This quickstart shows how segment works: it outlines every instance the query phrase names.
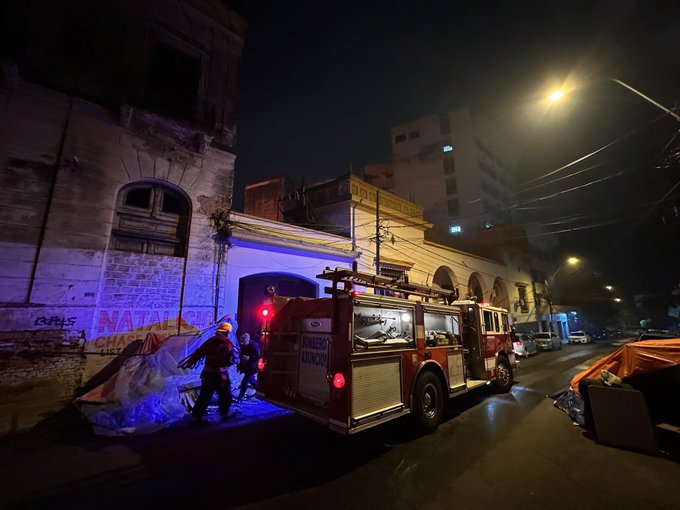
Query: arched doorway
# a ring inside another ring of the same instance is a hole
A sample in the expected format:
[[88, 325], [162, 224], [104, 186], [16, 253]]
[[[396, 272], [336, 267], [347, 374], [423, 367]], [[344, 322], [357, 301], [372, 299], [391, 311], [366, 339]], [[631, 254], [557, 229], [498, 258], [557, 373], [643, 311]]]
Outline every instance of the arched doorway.
[[237, 335], [247, 332], [255, 339], [260, 339], [262, 324], [259, 312], [263, 304], [271, 304], [267, 290], [268, 286], [273, 286], [277, 295], [300, 297], [317, 297], [318, 285], [314, 282], [298, 276], [285, 273], [261, 273], [240, 278], [239, 289], [237, 319], [239, 326]]
[[481, 275], [477, 272], [473, 272], [469, 277], [468, 286], [468, 297], [476, 299], [477, 302], [483, 302], [484, 300], [485, 289], [483, 283], [483, 279]]
[[458, 280], [454, 272], [449, 267], [445, 266], [440, 266], [435, 272], [433, 278], [433, 284], [437, 285], [445, 289], [454, 290], [459, 286]]
[[494, 280], [493, 289], [490, 301], [495, 306], [501, 307], [509, 310], [510, 305], [509, 296], [505, 282], [501, 278], [497, 278]]

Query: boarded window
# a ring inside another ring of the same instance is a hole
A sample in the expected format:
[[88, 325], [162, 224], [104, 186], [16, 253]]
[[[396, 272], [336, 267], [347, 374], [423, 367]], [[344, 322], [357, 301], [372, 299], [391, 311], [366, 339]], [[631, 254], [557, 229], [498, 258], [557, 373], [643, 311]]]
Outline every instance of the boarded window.
[[188, 231], [189, 203], [179, 192], [159, 184], [137, 183], [123, 188], [118, 195], [116, 213], [111, 238], [111, 249], [124, 251], [184, 257], [186, 253]]
[[153, 48], [148, 66], [149, 70], [146, 88], [146, 106], [165, 114], [184, 119], [192, 119], [194, 115], [194, 108], [197, 100], [199, 83], [201, 75], [201, 63], [199, 57], [186, 54], [166, 44], [159, 43]]

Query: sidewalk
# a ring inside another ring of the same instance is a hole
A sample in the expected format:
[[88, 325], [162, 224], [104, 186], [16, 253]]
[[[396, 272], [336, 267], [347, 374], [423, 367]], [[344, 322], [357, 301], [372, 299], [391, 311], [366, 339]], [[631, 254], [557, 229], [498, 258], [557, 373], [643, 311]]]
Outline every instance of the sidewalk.
[[[233, 406], [229, 419], [221, 420], [216, 406], [209, 407], [204, 424], [192, 424], [189, 415], [184, 420], [152, 434], [131, 436], [99, 436], [94, 433], [92, 425], [82, 417], [75, 406], [67, 405], [46, 416], [40, 417], [30, 429], [20, 430], [16, 428], [0, 440], [0, 509], [41, 509], [114, 508], [115, 487], [151, 477], [156, 473], [163, 473], [170, 466], [186, 466], [188, 477], [199, 477], [202, 468], [195, 466], [196, 461], [225, 449], [225, 458], [234, 462], [247, 453], [248, 444], [231, 444], [229, 429], [239, 428], [238, 438], [256, 436], [261, 426], [292, 413], [257, 399], [251, 398]], [[16, 411], [13, 422], [26, 425], [37, 416], [30, 414], [28, 407]], [[60, 506], [59, 501], [69, 501], [68, 506]]]
[[45, 389], [38, 394], [34, 392], [29, 396], [20, 394], [4, 395], [0, 401], [0, 438], [29, 430], [55, 414], [70, 406], [73, 398], [69, 397], [65, 398], [50, 394], [49, 389]]

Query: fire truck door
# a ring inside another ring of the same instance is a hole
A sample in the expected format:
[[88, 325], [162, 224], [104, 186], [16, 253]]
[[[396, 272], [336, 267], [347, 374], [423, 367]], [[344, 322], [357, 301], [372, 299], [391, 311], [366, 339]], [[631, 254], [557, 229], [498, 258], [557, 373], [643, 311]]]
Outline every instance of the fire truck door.
[[326, 404], [329, 400], [330, 388], [327, 377], [328, 369], [329, 352], [331, 341], [331, 333], [302, 332], [301, 337], [299, 359], [298, 384], [298, 394], [301, 396], [322, 404]]
[[473, 379], [486, 379], [486, 370], [484, 366], [484, 354], [481, 343], [481, 327], [477, 318], [477, 312], [475, 307], [470, 306], [463, 315], [463, 324], [464, 328], [463, 337], [463, 345], [467, 352], [468, 368], [470, 371]]

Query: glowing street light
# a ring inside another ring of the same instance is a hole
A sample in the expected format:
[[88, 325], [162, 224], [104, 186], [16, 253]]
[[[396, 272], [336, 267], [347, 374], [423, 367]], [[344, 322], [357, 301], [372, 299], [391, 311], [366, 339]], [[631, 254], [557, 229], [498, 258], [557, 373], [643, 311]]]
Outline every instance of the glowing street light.
[[563, 267], [568, 266], [574, 266], [579, 265], [581, 261], [578, 257], [570, 256], [566, 258], [565, 263], [560, 265], [545, 282], [547, 293], [548, 302], [549, 308], [549, 329], [551, 332], [554, 331], [553, 320], [553, 302], [550, 287], [554, 282], [557, 275]]
[[623, 300], [622, 299], [617, 297], [618, 298], [614, 298], [613, 301], [617, 303], [619, 303]]
[[[618, 84], [642, 98], [673, 117], [676, 121], [680, 122], [680, 115], [679, 115], [670, 109], [662, 105], [636, 89], [622, 81], [614, 78], [607, 78], [604, 80], [613, 82]], [[549, 103], [554, 103], [562, 99], [565, 95], [565, 92], [562, 88], [551, 92], [547, 99]]]
[[573, 256], [570, 256], [566, 258], [566, 264], [563, 264], [559, 266], [555, 272], [551, 275], [550, 280], [554, 280], [556, 276], [559, 272], [565, 265], [570, 266], [575, 266], [579, 264], [581, 260], [577, 257]]
[[555, 102], [560, 100], [564, 95], [564, 94], [561, 90], [557, 90], [548, 96], [548, 100], [551, 102]]
[[610, 285], [606, 285], [604, 288], [608, 291], [613, 291], [614, 287]]

